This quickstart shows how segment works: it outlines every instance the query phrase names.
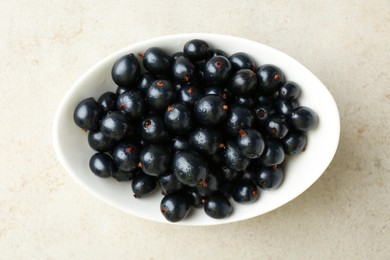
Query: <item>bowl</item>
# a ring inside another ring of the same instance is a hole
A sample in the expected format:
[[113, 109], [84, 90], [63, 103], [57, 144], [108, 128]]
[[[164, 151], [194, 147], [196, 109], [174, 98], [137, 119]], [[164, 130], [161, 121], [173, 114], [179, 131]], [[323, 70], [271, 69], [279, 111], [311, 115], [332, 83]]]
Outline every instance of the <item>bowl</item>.
[[81, 76], [70, 89], [61, 102], [56, 112], [53, 127], [53, 142], [55, 151], [59, 161], [70, 175], [79, 185], [92, 194], [110, 205], [123, 211], [142, 218], [163, 223], [168, 223], [161, 213], [159, 206], [162, 196], [158, 191], [146, 198], [136, 199], [132, 196], [131, 186], [130, 182], [118, 182], [113, 179], [100, 179], [89, 170], [89, 159], [95, 152], [88, 146], [87, 134], [79, 129], [73, 121], [73, 112], [77, 104], [83, 99], [89, 97], [97, 98], [105, 91], [116, 91], [116, 86], [111, 78], [111, 68], [118, 58], [129, 53], [143, 53], [147, 48], [157, 46], [163, 48], [170, 54], [182, 50], [185, 43], [189, 40], [197, 38], [205, 40], [214, 48], [223, 49], [228, 55], [238, 52], [245, 52], [252, 56], [258, 65], [265, 64], [273, 64], [279, 67], [285, 74], [287, 79], [296, 82], [301, 88], [302, 92], [299, 100], [300, 104], [311, 108], [318, 114], [319, 120], [318, 126], [308, 134], [308, 142], [304, 152], [290, 158], [285, 169], [285, 179], [280, 187], [271, 191], [261, 191], [260, 198], [254, 204], [243, 205], [232, 202], [234, 210], [230, 216], [224, 219], [214, 219], [209, 217], [200, 209], [192, 209], [189, 216], [184, 220], [174, 223], [181, 225], [195, 225], [199, 226], [223, 224], [249, 219], [271, 211], [291, 201], [310, 187], [324, 172], [333, 159], [338, 146], [340, 131], [340, 121], [337, 106], [333, 97], [321, 81], [298, 61], [275, 49], [260, 43], [237, 37], [225, 35], [196, 33], [172, 35], [155, 38], [137, 43], [116, 52], [100, 61]]

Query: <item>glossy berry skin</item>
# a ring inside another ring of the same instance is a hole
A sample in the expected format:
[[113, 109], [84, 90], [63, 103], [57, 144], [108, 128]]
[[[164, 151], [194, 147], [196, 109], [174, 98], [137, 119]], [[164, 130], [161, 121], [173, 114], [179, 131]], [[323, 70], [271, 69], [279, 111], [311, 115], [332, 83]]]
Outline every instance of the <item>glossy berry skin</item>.
[[276, 166], [263, 166], [258, 169], [255, 173], [255, 178], [254, 178], [256, 185], [260, 188], [264, 190], [272, 190], [278, 188], [281, 184], [284, 178], [284, 174], [282, 169], [280, 166], [274, 165]]
[[203, 197], [206, 197], [210, 195], [210, 194], [219, 190], [220, 182], [219, 178], [215, 175], [210, 173], [206, 176], [206, 178], [201, 180], [194, 188], [197, 192], [197, 193]]
[[256, 73], [258, 80], [258, 91], [263, 94], [268, 95], [272, 94], [279, 90], [282, 85], [284, 84], [285, 80], [285, 78], [283, 72], [277, 67], [276, 66], [267, 64], [268, 65], [263, 65], [258, 68], [256, 72]]
[[241, 106], [248, 107], [246, 108], [253, 109], [256, 105], [257, 103], [255, 98], [250, 96], [236, 96], [234, 100], [234, 104]]
[[267, 104], [263, 104], [256, 106], [255, 109], [254, 109], [256, 121], [255, 119], [256, 125], [261, 126], [261, 127], [265, 125], [272, 116], [276, 113], [275, 109], [271, 106]]
[[235, 171], [241, 171], [245, 170], [248, 166], [249, 164], [249, 160], [242, 155], [239, 150], [237, 146], [236, 142], [230, 140], [226, 142], [224, 150], [224, 161], [226, 166], [231, 169]]
[[107, 113], [109, 111], [115, 110], [116, 108], [116, 103], [117, 97], [115, 93], [111, 92], [105, 92], [99, 97], [97, 101], [103, 111], [103, 113]]
[[271, 118], [270, 118], [266, 124], [265, 127], [267, 133], [273, 138], [281, 139], [285, 137], [287, 134], [289, 130], [288, 124], [287, 123], [285, 119], [279, 116], [275, 116]]
[[186, 136], [175, 136], [172, 140], [172, 148], [175, 150], [184, 150], [191, 149], [191, 147], [188, 141], [188, 137]]
[[206, 63], [203, 70], [204, 76], [205, 81], [209, 84], [219, 84], [225, 82], [229, 77], [231, 73], [232, 69], [231, 65], [229, 61], [226, 57], [222, 56], [214, 56], [209, 59]]
[[173, 173], [169, 173], [159, 176], [158, 181], [158, 182], [162, 191], [162, 194], [165, 195], [182, 190], [185, 187], [183, 183], [181, 183]]
[[227, 95], [225, 92], [223, 87], [218, 85], [211, 85], [213, 86], [209, 86], [205, 89], [204, 93], [205, 97], [207, 95], [217, 95], [224, 99], [228, 96]]
[[186, 57], [185, 56], [181, 56], [174, 60], [172, 67], [172, 76], [174, 81], [177, 82], [181, 83], [181, 84], [190, 82], [194, 80], [195, 76], [195, 67], [191, 61]]
[[169, 106], [168, 107], [165, 111], [164, 118], [164, 122], [167, 128], [171, 133], [178, 134], [183, 134], [187, 133], [191, 130], [193, 126], [193, 122], [192, 113], [190, 109], [183, 103], [176, 103]]
[[215, 126], [219, 124], [227, 118], [227, 112], [228, 108], [225, 102], [220, 96], [214, 95], [207, 95], [200, 99], [195, 103], [194, 110], [194, 115], [197, 121], [201, 124], [208, 126]]
[[253, 159], [258, 158], [260, 157], [263, 151], [265, 146], [263, 138], [261, 134], [257, 131], [253, 129], [241, 129], [238, 136], [236, 140], [238, 149], [242, 155], [249, 159]]
[[151, 115], [151, 116], [144, 117], [140, 124], [140, 132], [143, 139], [145, 141], [149, 143], [164, 143], [169, 142], [169, 134], [165, 126], [163, 119], [160, 117], [155, 115]]
[[261, 156], [258, 160], [262, 164], [266, 166], [271, 166], [275, 165], [280, 164], [284, 161], [285, 155], [283, 148], [283, 146], [280, 140], [274, 139], [266, 139], [265, 142], [265, 148], [262, 155]]
[[305, 148], [307, 141], [307, 137], [305, 133], [297, 131], [291, 131], [281, 140], [285, 153], [289, 155], [294, 155], [300, 152]]
[[190, 132], [189, 135], [189, 143], [193, 149], [197, 151], [206, 155], [212, 155], [216, 153], [222, 143], [222, 141], [221, 134], [217, 131], [213, 129], [204, 127], [199, 127]]
[[237, 71], [243, 69], [249, 69], [253, 71], [257, 70], [256, 69], [256, 65], [253, 59], [247, 54], [242, 52], [237, 52], [239, 53], [235, 53], [229, 57], [229, 60], [231, 64], [234, 71]]
[[128, 54], [118, 59], [113, 66], [111, 72], [112, 78], [115, 83], [119, 86], [126, 88], [130, 88], [131, 87], [136, 83], [140, 73], [140, 66], [139, 62], [136, 57], [132, 54]]
[[144, 100], [143, 96], [140, 92], [132, 90], [130, 90], [118, 96], [117, 102], [116, 104], [117, 110], [125, 114], [129, 119], [133, 120], [141, 118], [145, 113], [146, 111], [146, 104]]
[[209, 44], [203, 40], [198, 39], [194, 39], [189, 41], [184, 45], [183, 51], [188, 58], [194, 61], [198, 61], [206, 59], [209, 56], [210, 48]]
[[134, 177], [138, 172], [137, 170], [128, 171], [124, 171], [119, 169], [117, 171], [113, 172], [112, 177], [119, 182], [123, 182], [132, 180]]
[[230, 109], [228, 116], [225, 123], [226, 128], [225, 128], [228, 134], [235, 137], [238, 135], [240, 129], [252, 128], [254, 123], [255, 116], [251, 109], [246, 108], [246, 107], [236, 105], [232, 105]]
[[280, 87], [278, 96], [281, 98], [289, 100], [296, 100], [299, 96], [301, 92], [301, 90], [298, 84], [294, 82], [290, 81], [286, 81], [284, 85]]
[[90, 158], [89, 165], [89, 166], [92, 172], [97, 176], [103, 178], [107, 178], [112, 176], [113, 172], [115, 172], [115, 168], [114, 163], [110, 156], [104, 153], [96, 153]]
[[144, 68], [150, 73], [158, 77], [166, 77], [170, 75], [171, 71], [172, 62], [172, 58], [163, 50], [161, 48], [155, 47], [151, 47], [144, 53], [143, 62]]
[[107, 114], [107, 116], [103, 119], [101, 123], [100, 130], [104, 136], [117, 141], [125, 137], [130, 128], [128, 120], [124, 115], [119, 112], [112, 112]]
[[274, 106], [277, 113], [286, 117], [290, 117], [294, 109], [298, 107], [299, 106], [297, 101], [295, 100], [290, 100], [279, 97], [277, 97], [274, 102]]
[[136, 87], [141, 93], [145, 93], [150, 86], [156, 79], [152, 74], [148, 73], [142, 73], [139, 78]]
[[139, 157], [142, 170], [145, 174], [153, 176], [160, 176], [167, 173], [171, 164], [171, 153], [168, 147], [161, 145], [153, 144], [149, 144], [151, 145], [144, 146], [142, 149]]
[[176, 97], [176, 91], [170, 81], [160, 79], [153, 82], [146, 92], [145, 97], [147, 103], [150, 109], [156, 111], [156, 112], [160, 112], [165, 110], [167, 106], [173, 103]]
[[103, 135], [101, 131], [99, 129], [97, 130], [89, 131], [88, 136], [88, 143], [90, 147], [96, 151], [101, 152], [106, 152], [110, 151], [115, 147], [116, 143], [115, 141]]
[[112, 157], [116, 167], [121, 170], [124, 171], [131, 171], [136, 169], [137, 168], [137, 164], [139, 161], [139, 156], [140, 150], [138, 146], [133, 143], [127, 142], [121, 142], [117, 144], [112, 153]]
[[203, 201], [206, 199], [202, 197], [197, 190], [193, 188], [188, 188], [186, 194], [191, 205], [196, 208], [202, 208], [204, 206]]
[[240, 70], [239, 70], [233, 74], [231, 79], [229, 82], [228, 91], [234, 95], [238, 96], [243, 95], [249, 95], [255, 91], [257, 86], [257, 78], [255, 72], [249, 69], [242, 69]]
[[184, 184], [192, 187], [197, 185], [200, 181], [206, 177], [209, 171], [207, 161], [197, 153], [191, 150], [182, 150], [176, 152], [173, 157], [173, 161], [172, 165], [174, 173], [179, 180]]
[[318, 123], [318, 117], [317, 115], [311, 108], [303, 106], [302, 106], [295, 108], [290, 118], [290, 123], [293, 128], [300, 131], [308, 131], [316, 127]]
[[79, 102], [74, 111], [73, 118], [77, 126], [85, 130], [93, 130], [98, 128], [99, 127], [99, 123], [102, 117], [103, 113], [102, 109], [99, 105], [94, 98], [90, 97], [85, 99], [80, 102]]
[[137, 173], [133, 178], [131, 186], [135, 198], [140, 198], [148, 194], [149, 194], [156, 188], [157, 184], [156, 178], [143, 173]]
[[206, 214], [210, 217], [217, 219], [221, 219], [226, 217], [230, 215], [232, 211], [232, 207], [229, 201], [225, 196], [220, 193], [214, 193], [208, 197], [205, 202], [204, 206], [204, 210]]
[[178, 100], [190, 106], [193, 106], [196, 102], [198, 100], [203, 96], [199, 88], [193, 84], [190, 83], [182, 87], [179, 91], [178, 96]]
[[160, 210], [163, 215], [165, 219], [171, 222], [177, 222], [184, 219], [187, 215], [189, 211], [190, 207], [190, 202], [185, 194], [181, 192], [175, 192], [167, 195], [163, 198], [160, 204]]
[[254, 202], [258, 199], [259, 195], [256, 184], [252, 181], [241, 181], [236, 183], [235, 183], [232, 188], [231, 192], [233, 200], [239, 203], [244, 204], [249, 204]]
[[116, 88], [116, 96], [118, 97], [120, 94], [124, 93], [129, 90], [129, 89], [119, 86]]

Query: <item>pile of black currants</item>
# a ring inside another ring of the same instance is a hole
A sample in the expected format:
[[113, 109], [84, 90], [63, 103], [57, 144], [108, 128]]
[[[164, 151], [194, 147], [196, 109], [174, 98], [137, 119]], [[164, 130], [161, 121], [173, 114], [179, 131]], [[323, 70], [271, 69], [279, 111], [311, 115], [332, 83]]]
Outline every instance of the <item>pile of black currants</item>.
[[143, 53], [126, 55], [118, 59], [112, 67], [112, 78], [116, 85], [116, 92], [105, 92], [96, 100], [92, 97], [82, 100], [73, 111], [76, 125], [88, 132], [88, 144], [96, 153], [90, 158], [89, 165], [92, 172], [102, 178], [112, 177], [119, 181], [130, 181], [134, 196], [138, 199], [149, 194], [159, 186], [163, 195], [160, 207], [161, 212], [168, 221], [175, 222], [185, 219], [191, 207], [202, 208], [208, 216], [219, 219], [227, 217], [232, 211], [232, 199], [238, 203], [249, 204], [257, 200], [262, 190], [272, 190], [281, 185], [284, 177], [283, 167], [287, 158], [304, 150], [307, 140], [307, 131], [315, 128], [319, 118], [312, 109], [299, 105], [300, 86], [291, 81], [287, 81], [282, 71], [273, 64], [258, 65], [247, 53], [240, 52], [230, 55], [219, 49], [213, 49], [205, 40], [193, 39], [185, 44], [182, 52], [171, 54], [158, 47], [149, 48]]

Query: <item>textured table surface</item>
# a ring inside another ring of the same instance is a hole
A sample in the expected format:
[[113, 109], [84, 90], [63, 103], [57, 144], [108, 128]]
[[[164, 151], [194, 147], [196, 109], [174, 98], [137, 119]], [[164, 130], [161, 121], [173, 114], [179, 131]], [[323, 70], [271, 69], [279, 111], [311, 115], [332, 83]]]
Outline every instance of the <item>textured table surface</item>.
[[[385, 0], [361, 1], [203, 1], [108, 1], [2, 1], [0, 11], [0, 89], [0, 259], [288, 259], [390, 259], [390, 133], [390, 2]], [[338, 151], [333, 161], [322, 177], [303, 194], [283, 207], [262, 216], [240, 223], [211, 227], [187, 227], [158, 224], [125, 214], [93, 197], [74, 182], [58, 162], [53, 151], [51, 130], [54, 114], [61, 99], [80, 75], [98, 61], [115, 51], [136, 42], [158, 36], [185, 32], [207, 32], [236, 35], [269, 45], [286, 53], [301, 62], [323, 81], [337, 101], [341, 118], [341, 137]]]

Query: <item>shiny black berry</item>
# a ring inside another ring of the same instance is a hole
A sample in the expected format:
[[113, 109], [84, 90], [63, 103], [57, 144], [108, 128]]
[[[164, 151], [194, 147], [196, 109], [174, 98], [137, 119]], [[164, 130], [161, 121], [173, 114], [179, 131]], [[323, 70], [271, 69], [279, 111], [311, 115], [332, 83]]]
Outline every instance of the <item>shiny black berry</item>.
[[217, 219], [221, 219], [226, 217], [230, 215], [232, 211], [232, 206], [228, 199], [223, 195], [220, 193], [214, 193], [208, 197], [205, 202], [204, 206], [204, 210], [207, 215], [213, 218]]
[[171, 74], [172, 59], [163, 49], [156, 47], [150, 47], [143, 55], [143, 64], [145, 69], [150, 73], [158, 77], [167, 77]]
[[284, 174], [282, 169], [279, 165], [275, 165], [273, 166], [261, 166], [255, 173], [255, 178], [254, 178], [256, 185], [260, 188], [264, 190], [272, 190], [278, 188], [281, 184], [284, 178]]
[[194, 39], [189, 41], [184, 45], [184, 46], [183, 50], [186, 56], [190, 58], [191, 60], [196, 61], [204, 60], [205, 58], [209, 56], [210, 48], [209, 44], [203, 40], [198, 39]]
[[206, 155], [211, 155], [215, 154], [220, 147], [222, 143], [222, 138], [221, 133], [213, 129], [204, 127], [198, 127], [189, 133], [189, 143], [193, 149], [197, 151]]
[[275, 111], [280, 115], [287, 117], [290, 117], [294, 109], [298, 107], [299, 106], [297, 101], [295, 100], [290, 100], [279, 97], [277, 97], [274, 102]]
[[90, 97], [83, 100], [77, 105], [74, 111], [73, 118], [77, 126], [85, 130], [93, 130], [98, 128], [99, 127], [99, 123], [103, 115], [103, 113], [102, 109], [99, 105], [94, 98]]
[[297, 83], [291, 81], [287, 81], [284, 85], [280, 87], [279, 92], [279, 97], [289, 100], [295, 100], [299, 97], [301, 90]]
[[111, 112], [107, 114], [107, 115], [102, 121], [101, 123], [100, 130], [104, 136], [114, 140], [119, 140], [126, 136], [126, 135], [130, 128], [128, 119], [122, 114], [119, 112]]
[[141, 93], [145, 93], [147, 90], [156, 79], [155, 76], [149, 73], [142, 73], [139, 78], [136, 86], [137, 88]]
[[183, 189], [184, 188], [184, 184], [179, 181], [176, 176], [172, 173], [169, 173], [159, 176], [158, 181], [161, 188], [162, 192], [164, 195], [179, 191]]
[[117, 110], [125, 114], [128, 118], [133, 120], [141, 118], [145, 113], [146, 111], [146, 103], [145, 103], [143, 95], [139, 92], [134, 90], [130, 90], [118, 96], [117, 102], [116, 104]]
[[165, 219], [171, 222], [177, 222], [184, 219], [187, 215], [189, 211], [190, 207], [190, 202], [186, 195], [184, 193], [180, 192], [176, 192], [165, 195], [160, 204], [160, 210], [163, 215]]
[[285, 80], [285, 78], [283, 72], [277, 67], [276, 66], [267, 64], [268, 65], [263, 65], [258, 68], [256, 72], [256, 73], [258, 80], [258, 91], [261, 93], [268, 95], [272, 94], [279, 90], [282, 85], [284, 84]]
[[191, 61], [186, 57], [185, 56], [181, 56], [174, 60], [172, 67], [172, 76], [174, 81], [181, 83], [181, 84], [190, 82], [194, 80], [196, 75], [196, 71], [195, 67]]
[[253, 129], [241, 129], [238, 136], [237, 137], [237, 147], [241, 154], [245, 156], [246, 158], [251, 159], [259, 158], [261, 155], [265, 147], [263, 138], [261, 134], [257, 131]]
[[150, 109], [153, 110], [157, 112], [161, 112], [165, 110], [167, 106], [173, 103], [176, 97], [176, 91], [170, 81], [160, 79], [153, 82], [146, 92], [145, 97], [147, 103]]
[[91, 158], [90, 157], [89, 166], [92, 172], [97, 176], [103, 178], [107, 178], [112, 176], [112, 175], [115, 171], [115, 166], [113, 161], [110, 156], [104, 153], [95, 153]]
[[144, 117], [140, 124], [140, 132], [143, 139], [145, 141], [149, 143], [165, 143], [169, 142], [169, 134], [164, 123], [164, 120], [160, 117], [156, 115], [150, 115], [152, 116], [148, 116]]
[[189, 84], [184, 85], [179, 91], [178, 96], [178, 100], [181, 102], [185, 103], [190, 106], [193, 106], [196, 102], [198, 100], [203, 97], [201, 90], [194, 84], [189, 83]]
[[89, 132], [88, 135], [88, 143], [90, 147], [96, 151], [101, 152], [106, 152], [110, 151], [114, 148], [116, 144], [115, 140], [114, 140], [103, 135], [103, 133], [98, 129], [99, 130], [94, 130]]
[[131, 185], [133, 193], [135, 198], [140, 198], [148, 194], [149, 194], [156, 188], [157, 184], [156, 178], [152, 176], [140, 172], [133, 177], [132, 183]]
[[140, 66], [139, 62], [136, 57], [132, 54], [128, 54], [118, 59], [113, 66], [111, 72], [112, 78], [115, 83], [119, 86], [126, 88], [129, 88], [133, 86], [136, 82], [139, 76], [140, 72]]
[[290, 118], [290, 123], [293, 128], [300, 131], [308, 131], [316, 127], [318, 123], [318, 117], [317, 115], [311, 108], [303, 106], [302, 106], [295, 108]]
[[207, 176], [209, 170], [207, 162], [204, 158], [194, 151], [190, 150], [180, 150], [175, 153], [173, 157], [173, 161], [172, 165], [174, 173], [179, 180], [183, 183], [189, 186], [195, 186], [203, 179]]
[[206, 177], [207, 178], [202, 179], [194, 188], [202, 197], [206, 197], [210, 195], [210, 194], [219, 190], [219, 187], [221, 182], [219, 178], [214, 174], [209, 173]]
[[215, 56], [211, 58], [206, 62], [206, 63], [203, 70], [204, 76], [204, 80], [209, 84], [219, 84], [225, 82], [229, 77], [231, 73], [232, 69], [231, 65], [229, 61], [226, 57], [222, 56]]
[[105, 92], [99, 97], [97, 102], [98, 102], [102, 109], [104, 113], [108, 113], [106, 112], [114, 110], [116, 109], [116, 103], [117, 97], [115, 93], [111, 92]]
[[228, 85], [228, 91], [234, 95], [238, 96], [243, 95], [249, 95], [254, 92], [257, 86], [257, 78], [255, 72], [249, 69], [241, 69], [234, 73], [231, 78]]
[[183, 103], [176, 103], [167, 107], [167, 108], [164, 115], [164, 122], [167, 128], [171, 133], [178, 134], [183, 134], [187, 133], [192, 129], [193, 125], [192, 111], [190, 110], [188, 106]]
[[144, 146], [141, 151], [139, 158], [140, 162], [138, 166], [141, 166], [143, 172], [148, 175], [155, 176], [160, 176], [169, 172], [169, 168], [171, 165], [171, 153], [169, 148], [165, 146], [161, 145], [153, 144], [149, 144], [151, 145]]
[[255, 114], [255, 122], [257, 126], [259, 126], [263, 127], [268, 121], [276, 112], [273, 106], [266, 104], [263, 104], [256, 106], [254, 110]]
[[279, 116], [274, 116], [268, 120], [265, 126], [266, 131], [271, 137], [281, 139], [285, 137], [289, 130], [288, 124], [287, 123], [285, 119]]
[[260, 163], [267, 166], [271, 166], [275, 165], [280, 164], [284, 161], [285, 155], [282, 143], [281, 144], [280, 140], [274, 139], [266, 139], [265, 142], [265, 148], [260, 158], [258, 159]]
[[195, 103], [194, 110], [194, 115], [197, 121], [201, 124], [209, 126], [214, 126], [219, 124], [225, 120], [227, 116], [228, 107], [225, 102], [220, 96], [214, 95], [207, 95], [200, 99]]
[[117, 168], [124, 171], [131, 171], [136, 169], [139, 161], [139, 156], [140, 150], [138, 146], [133, 143], [127, 142], [121, 142], [117, 144], [112, 153], [113, 160]]
[[243, 204], [247, 204], [255, 202], [258, 198], [259, 196], [259, 192], [256, 185], [253, 181], [242, 181], [235, 183], [232, 188], [231, 192], [233, 200], [239, 203]]
[[252, 128], [254, 123], [255, 116], [252, 110], [242, 106], [235, 105], [231, 106], [225, 125], [227, 127], [225, 128], [228, 134], [235, 137], [238, 135], [240, 129]]
[[307, 141], [307, 137], [305, 133], [297, 131], [291, 131], [280, 141], [282, 142], [285, 153], [289, 155], [294, 155], [300, 152], [305, 148]]
[[235, 53], [229, 57], [229, 60], [232, 66], [233, 70], [237, 71], [243, 69], [249, 69], [253, 71], [257, 70], [256, 69], [256, 65], [253, 59], [247, 54], [242, 52], [237, 52], [239, 53]]
[[224, 148], [224, 161], [226, 166], [231, 169], [235, 171], [241, 171], [245, 170], [248, 166], [249, 164], [249, 160], [242, 155], [239, 150], [235, 141], [227, 141]]

